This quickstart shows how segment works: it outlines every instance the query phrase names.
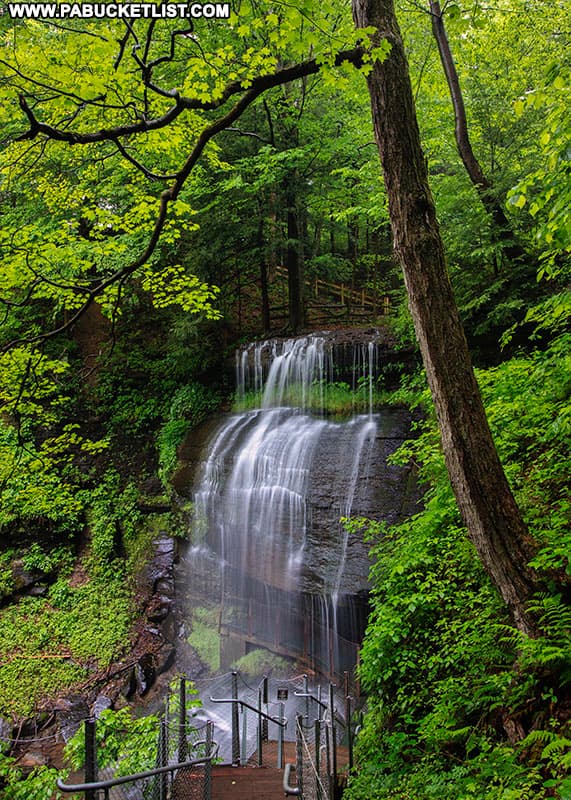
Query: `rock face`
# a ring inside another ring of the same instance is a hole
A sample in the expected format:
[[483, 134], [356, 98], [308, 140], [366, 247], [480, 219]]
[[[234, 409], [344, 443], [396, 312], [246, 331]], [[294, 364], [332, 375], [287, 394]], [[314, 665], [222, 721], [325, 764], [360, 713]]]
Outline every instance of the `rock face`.
[[[352, 475], [356, 444], [354, 431], [351, 425], [324, 424], [312, 457], [305, 495], [303, 516], [307, 523], [305, 532], [304, 561], [297, 587], [308, 592], [320, 592], [334, 584], [340, 557], [344, 560], [342, 583], [336, 589], [341, 593], [354, 594], [367, 588], [368, 562], [368, 546], [357, 536], [347, 536], [338, 519], [345, 515], [381, 520], [393, 525], [418, 511], [420, 495], [413, 469], [388, 464], [387, 459], [410, 435], [411, 415], [406, 409], [386, 407], [374, 415], [374, 433], [362, 451], [356, 476]], [[198, 473], [209, 452], [216, 434], [227, 422], [231, 423], [233, 415], [226, 415], [205, 424], [185, 442], [178, 457], [188, 459], [179, 471], [177, 489], [191, 498], [197, 487]], [[231, 513], [231, 508], [238, 500], [230, 499], [226, 509], [222, 509], [224, 485], [231, 480], [231, 472], [240, 456], [239, 451], [245, 437], [237, 437], [231, 450], [225, 451], [223, 461], [217, 462], [216, 485], [222, 493], [214, 502], [215, 510], [226, 517]], [[264, 579], [279, 588], [289, 588], [283, 584], [283, 571], [265, 570]], [[260, 570], [259, 550], [252, 562], [252, 578]], [[285, 539], [288, 519], [283, 522]], [[273, 524], [278, 524], [277, 517], [271, 517]]]
[[[367, 350], [371, 344], [374, 348], [374, 377], [383, 376], [384, 387], [390, 389], [397, 386], [403, 373], [409, 370], [415, 362], [414, 352], [410, 349], [398, 348], [395, 337], [384, 328], [373, 327], [369, 328], [326, 330], [311, 335], [323, 340], [331, 367], [327, 376], [327, 380], [345, 381], [351, 385], [356, 373], [359, 374], [360, 361], [368, 357], [363, 351]], [[267, 374], [275, 353], [275, 346], [291, 340], [275, 338], [255, 345], [247, 345], [236, 354], [236, 360], [242, 361], [252, 374], [258, 367], [263, 374]]]
[[[419, 494], [411, 469], [387, 464], [387, 459], [410, 434], [410, 414], [402, 408], [372, 409], [373, 390], [390, 362], [398, 357], [377, 332], [345, 333], [259, 343], [236, 353], [237, 383], [240, 396], [258, 400], [256, 409], [225, 415], [191, 433], [178, 455], [188, 461], [177, 477], [176, 488], [194, 500], [192, 524], [193, 545], [186, 557], [189, 591], [195, 603], [205, 599], [220, 607], [220, 630], [244, 636], [250, 645], [268, 646], [276, 652], [309, 655], [309, 663], [333, 669], [334, 651], [346, 646], [353, 652], [362, 634], [369, 567], [368, 548], [359, 532], [351, 533], [339, 522], [342, 517], [362, 517], [396, 523], [416, 511]], [[339, 421], [314, 408], [324, 397], [324, 383], [343, 380], [359, 391], [361, 404], [367, 398], [370, 410]], [[351, 618], [360, 620], [351, 631]], [[342, 663], [347, 669], [349, 656]]]
[[66, 743], [76, 734], [82, 722], [90, 716], [90, 708], [87, 699], [81, 695], [71, 695], [61, 700], [57, 705], [56, 713], [61, 734]]
[[27, 595], [35, 597], [41, 597], [47, 594], [49, 585], [53, 582], [57, 574], [56, 571], [48, 572], [35, 568], [27, 568], [25, 565], [25, 558], [18, 553], [12, 560], [10, 565], [11, 579], [0, 596], [0, 602], [5, 603], [15, 602], [22, 596]]
[[[307, 533], [308, 556], [303, 584], [307, 591], [319, 591], [329, 583], [327, 576], [339, 571], [340, 539], [347, 538], [340, 546], [344, 563], [342, 581], [338, 588], [340, 594], [355, 594], [368, 588], [368, 545], [357, 535], [348, 535], [338, 521], [348, 510], [343, 506], [350, 490], [351, 475], [339, 470], [343, 452], [352, 447], [351, 439], [345, 429], [322, 438], [312, 468], [308, 491], [308, 512], [310, 520]], [[388, 464], [386, 459], [410, 436], [410, 414], [405, 409], [385, 408], [378, 414], [374, 440], [361, 461], [350, 510], [351, 516], [385, 521], [390, 524], [396, 524], [417, 511], [420, 494], [412, 468], [405, 468]]]
[[121, 694], [128, 699], [145, 696], [153, 686], [157, 678], [171, 668], [175, 660], [176, 650], [175, 591], [174, 568], [178, 557], [176, 544], [172, 538], [165, 536], [154, 541], [154, 556], [147, 565], [144, 582], [148, 589], [148, 597], [135, 650], [139, 655], [122, 679]]

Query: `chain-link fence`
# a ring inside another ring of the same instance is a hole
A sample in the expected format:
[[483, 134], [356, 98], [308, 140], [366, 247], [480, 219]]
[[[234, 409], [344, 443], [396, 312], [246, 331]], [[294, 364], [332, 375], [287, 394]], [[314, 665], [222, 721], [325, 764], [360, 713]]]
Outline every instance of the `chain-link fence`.
[[[58, 784], [61, 791], [75, 796], [80, 791], [87, 800], [168, 800], [210, 800], [211, 764], [216, 756], [217, 746], [213, 736], [213, 723], [208, 720], [198, 720], [191, 716], [193, 710], [198, 704], [192, 684], [182, 677], [176, 688], [170, 691], [165, 701], [164, 710], [155, 732], [155, 742], [145, 756], [142, 742], [143, 753], [138, 762], [140, 771], [134, 774], [125, 774], [134, 771], [120, 755], [115, 763], [107, 764], [103, 770], [98, 767], [97, 719], [84, 720], [85, 745], [84, 784]], [[114, 733], [121, 739], [121, 731]]]
[[[111, 734], [123, 744], [117, 758], [110, 764], [108, 757], [110, 750], [105, 723], [101, 720], [85, 720], [85, 766], [81, 784], [64, 785], [60, 787], [68, 796], [93, 800], [209, 800], [212, 763], [265, 766], [282, 769], [289, 763], [296, 765], [296, 794], [310, 800], [334, 800], [336, 775], [352, 764], [353, 701], [349, 693], [353, 688], [348, 674], [340, 678], [338, 687], [331, 684], [324, 690], [305, 675], [282, 678], [265, 677], [259, 682], [234, 671], [191, 683], [182, 677], [170, 691], [155, 729], [148, 730], [146, 753], [139, 757], [144, 748], [137, 732], [135, 744], [138, 760], [134, 761], [125, 755], [125, 731], [111, 729]], [[65, 738], [63, 728], [55, 733], [35, 735], [35, 745], [54, 746]], [[13, 735], [10, 744], [15, 745], [22, 739]], [[99, 723], [99, 737], [95, 733]]]
[[[154, 768], [134, 774], [121, 775], [121, 762], [97, 771], [96, 720], [86, 720], [85, 725], [85, 782], [81, 784], [67, 784], [58, 780], [58, 788], [65, 793], [77, 797], [82, 795], [87, 800], [211, 800], [211, 768], [214, 748], [211, 722], [205, 726], [204, 739], [200, 739], [201, 731], [193, 730], [194, 742], [189, 740], [178, 724], [175, 729], [176, 737], [169, 736], [169, 720], [163, 719], [160, 724]], [[197, 748], [204, 751], [204, 756], [197, 758], [190, 755], [179, 761], [178, 754], [182, 750], [192, 754], [196, 743]]]
[[335, 760], [334, 730], [330, 724], [317, 719], [308, 724], [300, 714], [296, 721], [296, 732], [298, 744], [296, 769], [302, 797], [314, 800], [333, 800], [335, 789], [335, 778], [333, 765]]

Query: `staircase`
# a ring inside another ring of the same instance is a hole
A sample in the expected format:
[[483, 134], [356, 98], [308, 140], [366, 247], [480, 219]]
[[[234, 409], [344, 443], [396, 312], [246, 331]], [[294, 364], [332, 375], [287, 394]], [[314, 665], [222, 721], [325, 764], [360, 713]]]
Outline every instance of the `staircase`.
[[[238, 672], [231, 674], [231, 697], [217, 699], [210, 696], [210, 702], [222, 712], [215, 714], [222, 745], [214, 738], [216, 728], [210, 719], [203, 728], [196, 728], [200, 717], [194, 716], [190, 727], [186, 705], [186, 679], [181, 679], [179, 702], [176, 717], [169, 713], [168, 701], [160, 725], [155, 767], [140, 773], [118, 777], [116, 769], [111, 769], [102, 781], [97, 769], [96, 720], [86, 720], [86, 758], [84, 783], [69, 785], [58, 779], [58, 790], [91, 800], [198, 800], [281, 800], [288, 794], [307, 800], [338, 800], [339, 775], [345, 773], [351, 762], [351, 698], [346, 696], [345, 714], [340, 713], [334, 697], [334, 687], [330, 684], [327, 702], [321, 698], [321, 689], [310, 689], [307, 677], [291, 679], [289, 688], [281, 685], [278, 715], [274, 717], [261, 709], [268, 707], [268, 678], [259, 685], [257, 707], [249, 702], [252, 688], [241, 699], [238, 695]], [[284, 735], [287, 722], [284, 712], [287, 705], [291, 710], [288, 738]], [[277, 732], [278, 740], [267, 739], [268, 730]], [[339, 743], [342, 736], [349, 742], [349, 748]], [[295, 734], [295, 741], [288, 740]]]

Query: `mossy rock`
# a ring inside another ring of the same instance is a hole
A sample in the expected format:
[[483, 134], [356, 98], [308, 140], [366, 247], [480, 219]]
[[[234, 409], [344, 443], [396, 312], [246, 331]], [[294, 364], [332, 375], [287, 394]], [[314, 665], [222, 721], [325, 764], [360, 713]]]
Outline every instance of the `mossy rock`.
[[232, 668], [249, 678], [253, 678], [269, 674], [273, 672], [280, 673], [284, 673], [288, 671], [290, 667], [290, 662], [283, 658], [265, 649], [256, 649], [243, 656], [233, 663]]

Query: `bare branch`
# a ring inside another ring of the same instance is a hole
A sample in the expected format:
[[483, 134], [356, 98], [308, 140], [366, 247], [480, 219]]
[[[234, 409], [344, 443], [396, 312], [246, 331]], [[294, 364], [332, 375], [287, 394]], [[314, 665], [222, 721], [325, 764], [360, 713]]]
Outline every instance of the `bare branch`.
[[56, 22], [52, 19], [42, 19], [38, 18], [36, 22], [61, 30], [68, 31], [74, 34], [79, 34], [98, 39], [107, 43], [108, 40], [105, 36], [86, 29], [81, 29], [65, 25], [60, 22]]
[[164, 175], [160, 175], [149, 170], [129, 153], [119, 140], [115, 140], [114, 143], [123, 157], [132, 164], [140, 171], [151, 181], [161, 181], [172, 180], [176, 177], [176, 173]]
[[24, 80], [40, 88], [52, 91], [57, 91], [57, 96], [63, 96], [72, 99], [73, 101], [82, 105], [98, 105], [101, 100], [105, 98], [103, 94], [91, 99], [86, 99], [72, 92], [67, 92], [63, 90], [55, 90], [54, 87], [27, 76], [18, 68], [0, 58], [0, 64], [10, 70]]
[[41, 282], [41, 278], [36, 278], [30, 285], [24, 298], [19, 301], [13, 301], [0, 297], [0, 304], [6, 306], [6, 310], [4, 318], [4, 322], [6, 321], [9, 309], [10, 308], [20, 308], [28, 305], [33, 295], [35, 289]]
[[117, 71], [119, 67], [123, 58], [127, 43], [131, 34], [128, 28], [123, 37], [118, 41], [119, 47], [119, 52], [113, 64], [113, 68]]
[[266, 100], [264, 98], [263, 105], [266, 116], [270, 137], [270, 144], [275, 147], [275, 135], [272, 117], [271, 114], [270, 109]]
[[255, 132], [249, 131], [245, 131], [235, 127], [226, 128], [226, 132], [235, 133], [241, 136], [254, 138], [261, 142], [264, 144], [272, 145], [272, 142]]
[[26, 255], [27, 267], [36, 279], [36, 282], [44, 284], [63, 291], [72, 291], [81, 294], [89, 294], [92, 290], [89, 288], [80, 284], [67, 282], [61, 282], [47, 277], [39, 272], [30, 265], [28, 256]]
[[[148, 25], [144, 51], [142, 61], [147, 64], [148, 57], [151, 45], [152, 45], [154, 29], [155, 29], [157, 21], [156, 19], [152, 19]], [[171, 41], [171, 49], [172, 47], [172, 39]]]

